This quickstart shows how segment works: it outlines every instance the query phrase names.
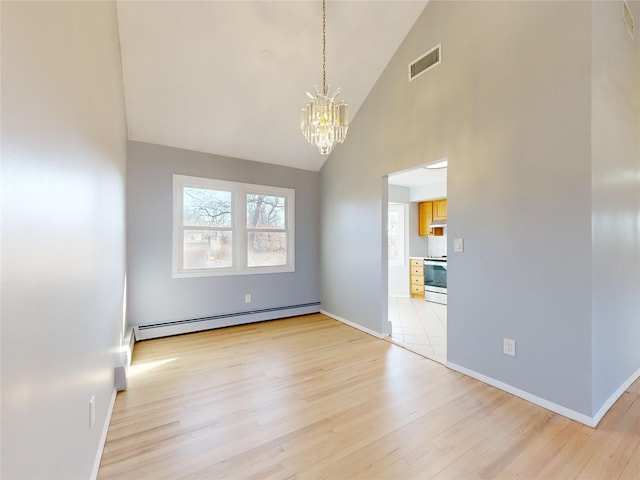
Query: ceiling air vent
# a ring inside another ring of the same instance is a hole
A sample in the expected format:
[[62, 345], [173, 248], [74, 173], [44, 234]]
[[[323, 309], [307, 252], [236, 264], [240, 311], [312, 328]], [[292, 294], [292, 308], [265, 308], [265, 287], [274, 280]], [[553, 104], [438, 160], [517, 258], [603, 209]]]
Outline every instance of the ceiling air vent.
[[441, 44], [439, 44], [411, 63], [409, 65], [409, 81], [411, 81], [431, 68], [437, 66], [441, 61]]
[[624, 22], [631, 37], [634, 38], [634, 19], [632, 15], [628, 5], [626, 1], [624, 2], [623, 3], [623, 14]]

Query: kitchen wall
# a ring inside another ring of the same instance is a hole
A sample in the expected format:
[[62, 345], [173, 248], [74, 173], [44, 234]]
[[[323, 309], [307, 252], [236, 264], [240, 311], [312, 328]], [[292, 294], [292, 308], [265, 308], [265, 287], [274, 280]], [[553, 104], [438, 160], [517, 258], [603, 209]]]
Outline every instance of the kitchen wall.
[[446, 226], [443, 230], [443, 236], [429, 236], [426, 238], [427, 242], [427, 252], [428, 256], [436, 257], [445, 256], [447, 255], [447, 230]]
[[[323, 256], [332, 253], [335, 262], [322, 262], [323, 309], [372, 330], [384, 333], [386, 316], [384, 263], [375, 260], [385, 253], [382, 236], [386, 199], [380, 183], [384, 175], [448, 157], [448, 238], [465, 238], [465, 253], [454, 254], [449, 244], [448, 360], [451, 365], [535, 399], [586, 422], [600, 409], [602, 394], [594, 403], [594, 366], [606, 349], [593, 345], [592, 315], [606, 307], [601, 294], [592, 294], [592, 278], [604, 272], [601, 264], [592, 262], [592, 34], [593, 6], [587, 2], [451, 2], [430, 1], [352, 122], [346, 143], [339, 145], [321, 170], [322, 193]], [[441, 42], [443, 63], [410, 83], [406, 77], [408, 63]], [[614, 361], [605, 366], [607, 374], [616, 373], [606, 386], [597, 378], [595, 390], [608, 391], [640, 363], [634, 354], [625, 363]], [[637, 201], [613, 202], [606, 221], [613, 221], [621, 215], [640, 218]], [[616, 333], [615, 337], [625, 353], [638, 346], [637, 335], [627, 339]], [[624, 292], [638, 291], [635, 270], [627, 268]], [[516, 339], [516, 358], [502, 353], [503, 337]], [[623, 309], [626, 319], [640, 318], [638, 305], [631, 300]], [[596, 28], [607, 38], [613, 26], [598, 21]], [[633, 331], [632, 320], [625, 320], [619, 332]], [[637, 259], [639, 241], [625, 250]], [[636, 134], [624, 133], [635, 149], [638, 144]], [[637, 170], [632, 169], [629, 173], [637, 192]], [[541, 235], [552, 235], [555, 241], [540, 244]]]
[[[114, 369], [123, 332], [123, 302], [125, 283], [125, 194], [126, 132], [119, 44], [115, 2], [5, 2], [1, 2], [2, 140], [1, 303], [1, 479], [43, 478], [88, 479], [97, 473], [101, 441], [106, 432], [110, 404], [115, 398]], [[95, 397], [95, 424], [89, 428], [89, 400]]]
[[443, 236], [419, 236], [419, 202], [413, 202], [409, 204], [411, 222], [410, 239], [410, 255], [419, 257], [432, 256], [442, 256], [447, 255], [447, 234], [448, 228], [444, 228]]
[[411, 187], [410, 192], [411, 201], [418, 201], [438, 199], [445, 198], [447, 197], [447, 185], [445, 181], [417, 186]]
[[411, 224], [410, 235], [410, 255], [418, 257], [427, 255], [428, 251], [428, 237], [420, 236], [419, 233], [419, 202], [410, 202], [409, 207]]
[[[142, 325], [268, 308], [289, 306], [320, 301], [319, 264], [319, 218], [320, 192], [319, 173], [138, 142], [128, 142], [127, 198], [128, 222], [128, 320], [131, 325]], [[228, 276], [218, 277], [172, 278], [172, 174], [179, 174], [295, 189], [295, 272], [288, 273]], [[252, 293], [251, 305], [244, 302], [244, 293]], [[330, 253], [325, 261], [334, 261]]]

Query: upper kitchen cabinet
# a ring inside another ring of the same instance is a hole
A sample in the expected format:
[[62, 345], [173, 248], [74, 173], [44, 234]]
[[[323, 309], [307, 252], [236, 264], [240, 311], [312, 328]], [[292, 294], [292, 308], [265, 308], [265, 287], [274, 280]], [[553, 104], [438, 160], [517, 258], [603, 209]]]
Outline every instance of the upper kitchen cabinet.
[[419, 236], [441, 236], [445, 233], [442, 227], [436, 227], [432, 228], [430, 225], [435, 220], [446, 220], [446, 214], [447, 210], [446, 203], [446, 199], [439, 200], [420, 202], [419, 205]]
[[419, 202], [419, 235], [424, 236], [433, 235], [433, 229], [429, 226], [433, 220], [433, 202]]
[[433, 220], [446, 220], [447, 216], [447, 199], [440, 199], [442, 200], [437, 200], [433, 202]]

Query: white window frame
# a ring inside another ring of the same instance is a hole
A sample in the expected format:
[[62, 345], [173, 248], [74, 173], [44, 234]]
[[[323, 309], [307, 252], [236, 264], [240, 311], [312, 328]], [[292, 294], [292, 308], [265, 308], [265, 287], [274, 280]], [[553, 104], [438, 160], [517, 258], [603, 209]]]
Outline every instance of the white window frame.
[[[268, 186], [173, 174], [173, 211], [172, 278], [184, 278], [294, 272], [295, 268], [295, 254], [294, 250], [295, 242], [294, 221], [295, 189]], [[191, 228], [183, 226], [183, 189], [188, 187], [228, 191], [232, 192], [232, 225], [227, 229], [232, 231], [232, 242], [233, 250], [231, 267], [187, 269], [183, 268], [183, 230]], [[249, 231], [268, 231], [261, 229], [247, 228], [247, 209], [246, 202], [247, 194], [259, 194], [285, 197], [285, 229], [270, 229], [269, 231], [287, 233], [287, 260], [285, 265], [275, 266], [258, 266], [248, 267], [247, 262], [247, 237]]]

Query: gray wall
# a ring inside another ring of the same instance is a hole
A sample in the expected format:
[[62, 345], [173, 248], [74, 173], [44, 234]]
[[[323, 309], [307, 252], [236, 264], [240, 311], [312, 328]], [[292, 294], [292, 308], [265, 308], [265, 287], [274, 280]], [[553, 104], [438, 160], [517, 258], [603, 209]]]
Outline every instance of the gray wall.
[[410, 255], [419, 257], [424, 256], [428, 256], [428, 238], [419, 235], [419, 202], [411, 202], [409, 205], [410, 229], [410, 234], [409, 238], [410, 244]]
[[[384, 324], [386, 290], [384, 263], [375, 261], [383, 250], [382, 233], [385, 196], [379, 191], [382, 176], [444, 157], [448, 157], [448, 239], [465, 238], [465, 253], [449, 255], [448, 361], [586, 415], [592, 415], [591, 240], [591, 4], [580, 2], [432, 2], [428, 4], [353, 121], [346, 143], [338, 146], [321, 171], [322, 180], [323, 258], [331, 254], [334, 261], [322, 263], [323, 309], [378, 332]], [[409, 84], [406, 77], [407, 64], [438, 43], [442, 43], [442, 64]], [[503, 336], [517, 340], [517, 357], [502, 354]]]
[[[594, 376], [593, 407], [595, 412], [621, 383], [640, 368], [640, 38], [637, 32], [633, 41], [621, 20], [622, 2], [594, 2], [592, 9], [593, 38], [592, 43], [593, 74], [592, 79], [592, 132], [593, 278], [593, 372]], [[629, 2], [634, 14], [637, 28], [640, 18], [640, 2]]]
[[[2, 67], [2, 260], [1, 285], [2, 445], [0, 478], [91, 478], [114, 389], [113, 369], [123, 330], [123, 299], [125, 268], [125, 185], [126, 130], [115, 2], [1, 2]], [[89, 399], [95, 394], [96, 418], [93, 429], [89, 429]]]
[[[320, 291], [318, 257], [320, 237], [319, 228], [319, 173], [137, 142], [129, 142], [128, 151], [127, 191], [128, 231], [127, 239], [128, 251], [128, 322], [132, 325], [141, 325], [267, 308], [287, 306], [320, 301]], [[172, 174], [178, 174], [290, 188], [295, 189], [295, 272], [289, 273], [172, 279]], [[252, 293], [252, 304], [244, 304], [244, 293]]]
[[[322, 305], [325, 312], [358, 324], [365, 328], [381, 334], [389, 334], [387, 316], [388, 311], [387, 286], [388, 281], [386, 227], [388, 189], [386, 179], [382, 177], [381, 158], [366, 140], [367, 132], [358, 133], [361, 122], [353, 122], [350, 128], [349, 140], [336, 148], [321, 170], [321, 217], [322, 231], [321, 254]], [[361, 108], [358, 119], [366, 116], [364, 112], [370, 104], [367, 99]]]

